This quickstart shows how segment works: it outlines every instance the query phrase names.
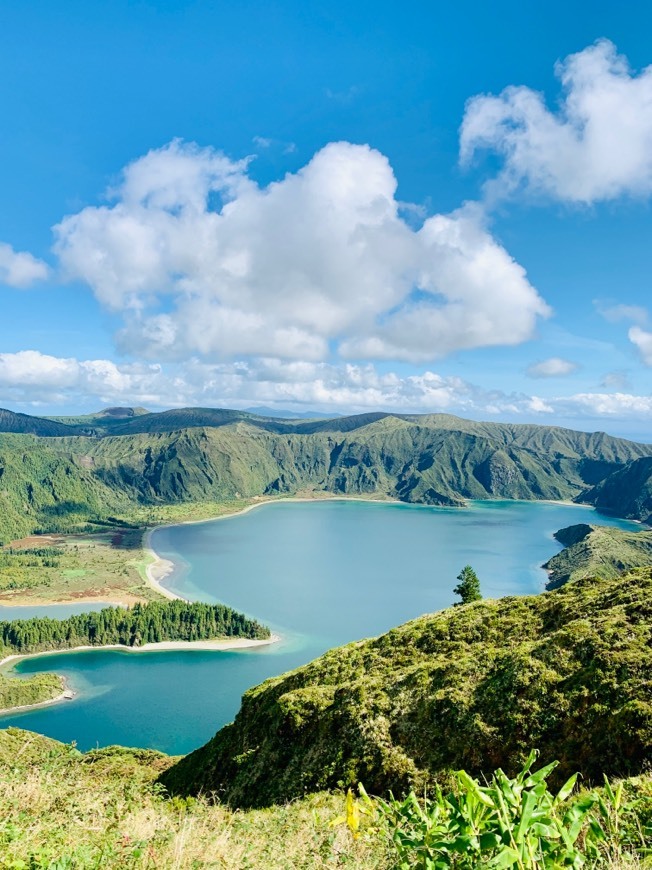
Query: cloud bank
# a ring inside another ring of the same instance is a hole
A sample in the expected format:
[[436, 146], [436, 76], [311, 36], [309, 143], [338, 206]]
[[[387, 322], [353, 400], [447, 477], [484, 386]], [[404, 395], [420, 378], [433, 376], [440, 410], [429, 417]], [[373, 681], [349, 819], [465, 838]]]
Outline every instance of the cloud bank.
[[460, 155], [463, 163], [468, 163], [479, 150], [487, 149], [503, 156], [503, 169], [488, 189], [490, 194], [507, 195], [519, 189], [573, 203], [589, 204], [622, 196], [643, 197], [652, 193], [652, 66], [635, 75], [631, 71], [626, 60], [609, 40], [600, 41], [557, 64], [556, 73], [562, 84], [563, 97], [557, 111], [549, 111], [541, 94], [522, 86], [509, 86], [499, 96], [479, 95], [468, 101], [460, 133]]
[[117, 364], [109, 360], [82, 360], [54, 357], [32, 350], [0, 355], [0, 404], [82, 404], [94, 403], [159, 407], [203, 406], [235, 407], [262, 404], [279, 408], [302, 407], [348, 412], [375, 410], [423, 413], [442, 412], [488, 418], [504, 416], [529, 420], [540, 418], [546, 424], [553, 415], [577, 418], [584, 429], [587, 419], [599, 420], [603, 418], [649, 421], [652, 417], [652, 396], [639, 396], [621, 392], [605, 393], [585, 393], [553, 398], [484, 389], [458, 377], [444, 377], [432, 371], [407, 376], [392, 372], [381, 372], [371, 363], [364, 364], [287, 361], [274, 358], [261, 358], [247, 362], [207, 363], [194, 358], [179, 365]]
[[372, 148], [343, 142], [327, 144], [303, 169], [263, 188], [249, 177], [247, 161], [235, 162], [210, 149], [176, 141], [129, 164], [108, 205], [86, 208], [57, 225], [55, 250], [68, 277], [86, 282], [105, 306], [124, 315], [125, 325], [118, 339], [122, 350], [150, 359], [182, 359], [194, 355], [216, 359], [239, 355], [269, 356], [315, 361], [327, 359], [333, 352], [347, 358], [426, 361], [463, 349], [522, 343], [533, 335], [538, 318], [549, 315], [549, 308], [528, 281], [524, 270], [486, 230], [481, 211], [469, 205], [451, 214], [430, 216], [416, 231], [401, 218], [396, 194], [397, 182], [387, 158]]

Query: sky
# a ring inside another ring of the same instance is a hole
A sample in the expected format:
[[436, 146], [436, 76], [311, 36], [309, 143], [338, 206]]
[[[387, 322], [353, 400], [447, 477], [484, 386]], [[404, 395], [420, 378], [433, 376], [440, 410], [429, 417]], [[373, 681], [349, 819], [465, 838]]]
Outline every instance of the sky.
[[269, 408], [344, 413], [378, 410], [452, 414], [477, 419], [561, 425], [652, 441], [652, 221], [652, 5], [646, 2], [427, 2], [247, 0], [236, 2], [25, 1], [0, 7], [0, 407], [41, 415], [89, 413], [104, 406]]

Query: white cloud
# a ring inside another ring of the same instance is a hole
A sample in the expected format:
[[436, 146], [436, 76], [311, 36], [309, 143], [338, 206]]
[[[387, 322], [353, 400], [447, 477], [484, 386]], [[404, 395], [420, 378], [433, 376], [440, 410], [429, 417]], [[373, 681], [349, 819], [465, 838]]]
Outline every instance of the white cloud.
[[556, 72], [562, 83], [564, 95], [558, 110], [552, 112], [546, 107], [543, 96], [527, 87], [509, 86], [499, 96], [479, 95], [468, 101], [461, 129], [460, 151], [462, 162], [468, 162], [479, 149], [493, 150], [504, 157], [503, 169], [488, 192], [504, 194], [523, 187], [535, 193], [544, 193], [562, 200], [578, 203], [591, 203], [624, 195], [636, 197], [647, 196], [652, 192], [652, 66], [635, 75], [631, 73], [627, 61], [608, 40], [602, 40], [557, 64]]
[[642, 306], [622, 304], [615, 304], [611, 305], [603, 303], [599, 300], [593, 300], [596, 306], [599, 314], [607, 321], [613, 323], [619, 322], [624, 320], [642, 325], [646, 323], [648, 318], [647, 310]]
[[104, 403], [128, 397], [133, 403], [160, 402], [166, 388], [170, 387], [169, 379], [163, 377], [160, 366], [153, 365], [131, 364], [120, 366], [109, 360], [95, 360], [79, 361], [74, 358], [59, 358], [32, 350], [13, 353], [0, 353], [0, 397], [5, 401], [56, 404], [72, 400], [92, 398]]
[[569, 360], [558, 357], [553, 357], [530, 365], [527, 369], [526, 374], [533, 378], [541, 378], [562, 377], [573, 373], [579, 368], [578, 364]]
[[36, 351], [25, 351], [13, 354], [0, 354], [0, 406], [20, 404], [54, 406], [58, 404], [141, 405], [152, 407], [243, 407], [262, 404], [279, 408], [315, 408], [333, 412], [351, 413], [368, 410], [383, 410], [410, 413], [444, 412], [479, 418], [504, 417], [549, 423], [551, 415], [577, 421], [578, 428], [585, 428], [588, 420], [598, 421], [602, 419], [652, 421], [652, 396], [640, 396], [623, 393], [583, 393], [566, 396], [542, 397], [482, 388], [458, 377], [446, 377], [429, 370], [408, 376], [378, 370], [373, 364], [356, 365], [260, 358], [249, 361], [208, 363], [195, 359], [172, 365], [117, 364], [109, 360], [81, 360], [44, 355]]
[[566, 412], [574, 416], [581, 417], [585, 415], [592, 417], [606, 417], [628, 419], [652, 419], [652, 396], [644, 396], [621, 393], [583, 393], [555, 399], [553, 403], [558, 414]]
[[49, 271], [48, 266], [42, 261], [37, 259], [28, 252], [17, 252], [8, 244], [0, 243], [0, 283], [17, 288], [25, 288], [36, 282], [47, 278]]
[[644, 330], [637, 326], [629, 328], [628, 336], [631, 342], [637, 347], [644, 362], [647, 366], [652, 366], [652, 333]]
[[216, 358], [243, 354], [316, 360], [325, 359], [333, 349], [345, 356], [419, 361], [436, 358], [456, 350], [522, 342], [533, 335], [537, 320], [550, 310], [527, 280], [525, 272], [485, 229], [480, 209], [469, 206], [451, 214], [432, 216], [416, 231], [403, 220], [395, 195], [397, 183], [387, 158], [369, 147], [342, 142], [328, 144], [300, 171], [262, 189], [247, 176], [247, 161], [235, 163], [214, 151], [176, 141], [128, 165], [112, 205], [87, 208], [57, 225], [55, 249], [68, 276], [87, 282], [104, 305], [125, 315], [126, 325], [118, 340], [124, 350], [150, 358], [184, 359], [194, 354]]
[[627, 371], [614, 371], [605, 373], [600, 384], [604, 388], [617, 390], [622, 392], [630, 386]]

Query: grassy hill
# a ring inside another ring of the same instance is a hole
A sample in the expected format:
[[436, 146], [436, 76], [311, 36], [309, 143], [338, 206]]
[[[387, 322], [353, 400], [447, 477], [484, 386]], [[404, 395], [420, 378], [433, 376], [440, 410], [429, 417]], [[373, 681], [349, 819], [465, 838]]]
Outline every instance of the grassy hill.
[[600, 509], [623, 517], [641, 520], [652, 526], [652, 457], [647, 456], [631, 461], [622, 468], [615, 471], [585, 494], [586, 500]]
[[119, 514], [128, 517], [138, 506], [222, 501], [309, 491], [396, 499], [407, 502], [440, 505], [462, 505], [466, 499], [503, 498], [596, 500], [613, 476], [652, 463], [652, 447], [597, 433], [582, 433], [560, 428], [472, 422], [448, 415], [396, 415], [373, 413], [329, 420], [293, 421], [266, 418], [238, 411], [190, 408], [152, 414], [136, 409], [108, 409], [115, 412], [70, 419], [70, 424], [7, 413], [0, 420], [13, 432], [0, 435], [0, 542], [38, 530], [67, 530], [89, 519]]
[[111, 747], [81, 754], [72, 746], [12, 727], [0, 732], [0, 867], [10, 869], [56, 870], [130, 870], [223, 868], [227, 870], [277, 870], [349, 867], [359, 870], [389, 870], [394, 865], [385, 842], [354, 841], [346, 830], [330, 824], [340, 814], [343, 803], [341, 795], [319, 794], [271, 811], [233, 812], [203, 800], [166, 799], [154, 780], [175, 760], [157, 751]]
[[473, 774], [488, 773], [498, 765], [513, 772], [533, 745], [541, 750], [541, 762], [559, 759], [561, 780], [578, 768], [588, 780], [601, 780], [603, 773], [623, 775], [641, 772], [652, 760], [652, 569], [640, 569], [613, 580], [580, 580], [543, 595], [482, 601], [421, 617], [379, 637], [346, 645], [291, 673], [267, 681], [245, 693], [236, 721], [220, 730], [209, 743], [184, 758], [162, 775], [161, 782], [171, 791], [181, 795], [211, 793], [232, 806], [255, 807], [291, 800], [313, 791], [362, 781], [369, 791], [402, 793], [414, 786], [418, 790], [460, 767]]
[[652, 531], [630, 532], [609, 527], [584, 524], [579, 524], [562, 529], [555, 534], [555, 538], [565, 545], [565, 549], [553, 557], [542, 566], [549, 571], [548, 589], [554, 589], [569, 581], [594, 576], [609, 578], [617, 577], [624, 571], [635, 567], [652, 565]]

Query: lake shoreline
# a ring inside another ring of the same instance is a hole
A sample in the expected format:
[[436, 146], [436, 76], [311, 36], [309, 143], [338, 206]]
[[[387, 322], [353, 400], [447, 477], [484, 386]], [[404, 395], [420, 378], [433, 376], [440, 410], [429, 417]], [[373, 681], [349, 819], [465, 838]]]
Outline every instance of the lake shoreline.
[[123, 644], [85, 645], [69, 648], [56, 649], [22, 654], [17, 653], [7, 656], [0, 661], [0, 668], [9, 663], [24, 659], [42, 657], [50, 655], [65, 654], [77, 652], [114, 650], [134, 653], [195, 650], [208, 651], [226, 651], [252, 648], [269, 645], [279, 642], [282, 638], [277, 634], [271, 634], [269, 638], [261, 639], [254, 639], [237, 637], [208, 640], [186, 641], [165, 641], [142, 644], [136, 647]]
[[[232, 638], [198, 641], [165, 641], [145, 644], [135, 647], [119, 644], [89, 645], [21, 654], [12, 654], [0, 660], [0, 669], [11, 663], [10, 672], [20, 660], [45, 657], [49, 655], [112, 650], [134, 653], [176, 651], [229, 651], [255, 648], [278, 643], [283, 639], [280, 635], [272, 633], [268, 639]], [[70, 688], [65, 677], [63, 677], [63, 692], [54, 698], [32, 704], [0, 709], [0, 717], [38, 708], [49, 706], [80, 697], [81, 693]]]
[[[143, 549], [150, 560], [145, 567], [145, 573], [148, 584], [154, 591], [171, 600], [189, 601], [162, 584], [163, 580], [174, 572], [175, 567], [174, 562], [159, 555], [151, 544], [151, 537], [159, 529], [188, 525], [195, 525], [225, 520], [244, 515], [262, 506], [283, 503], [307, 503], [340, 501], [433, 508], [459, 510], [461, 506], [453, 505], [432, 505], [407, 503], [387, 497], [379, 498], [370, 498], [320, 493], [314, 496], [296, 496], [273, 498], [262, 498], [258, 501], [236, 510], [213, 517], [164, 523], [147, 528], [143, 535]], [[567, 500], [535, 499], [525, 501], [555, 505], [578, 506], [579, 503]], [[518, 499], [497, 499], [491, 501], [524, 501]]]

